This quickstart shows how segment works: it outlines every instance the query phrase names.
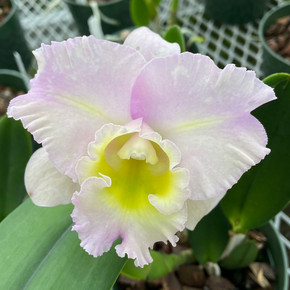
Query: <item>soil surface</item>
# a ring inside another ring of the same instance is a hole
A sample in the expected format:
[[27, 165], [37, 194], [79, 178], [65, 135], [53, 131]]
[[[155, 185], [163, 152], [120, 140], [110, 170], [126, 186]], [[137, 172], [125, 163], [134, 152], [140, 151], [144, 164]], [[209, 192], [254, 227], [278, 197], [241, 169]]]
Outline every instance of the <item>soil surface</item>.
[[24, 93], [24, 92], [6, 86], [0, 85], [0, 116], [4, 115], [6, 113], [10, 100], [19, 95], [25, 94]]
[[0, 0], [0, 23], [4, 20], [9, 13], [11, 9], [11, 5], [10, 0]]
[[269, 47], [274, 51], [280, 55], [287, 60], [290, 61], [290, 16], [286, 16], [280, 18], [266, 30], [265, 35], [266, 41]]
[[[266, 238], [262, 233], [251, 230], [250, 237], [260, 242], [261, 249], [256, 262], [252, 263], [249, 267], [236, 270], [227, 270], [221, 269], [221, 275], [216, 275], [218, 272], [213, 264], [207, 264], [204, 266], [193, 263], [180, 266], [176, 271], [170, 273], [161, 279], [153, 281], [149, 281], [135, 280], [122, 275], [121, 274], [118, 280], [119, 290], [264, 290], [274, 290], [275, 271], [269, 265], [266, 252], [267, 242]], [[171, 252], [176, 253], [180, 250], [177, 249], [184, 249], [190, 246], [186, 243], [178, 244], [176, 248], [160, 243], [156, 243], [154, 249], [167, 253]]]

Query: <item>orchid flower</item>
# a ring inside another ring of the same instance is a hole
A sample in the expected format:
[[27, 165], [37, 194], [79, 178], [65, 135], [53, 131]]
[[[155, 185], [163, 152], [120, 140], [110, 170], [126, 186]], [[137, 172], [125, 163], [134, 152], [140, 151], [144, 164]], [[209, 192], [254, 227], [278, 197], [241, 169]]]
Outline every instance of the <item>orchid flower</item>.
[[219, 69], [209, 57], [198, 54], [180, 53], [179, 45], [168, 43], [147, 28], [142, 27], [133, 31], [122, 45], [85, 36], [45, 45], [34, 51], [39, 68], [28, 93], [12, 100], [8, 110], [8, 116], [20, 121], [43, 147], [35, 152], [28, 163], [25, 175], [26, 188], [33, 202], [39, 206], [55, 206], [72, 202], [74, 206], [72, 217], [74, 224], [73, 229], [77, 232], [83, 248], [96, 258], [109, 250], [116, 239], [121, 238], [122, 242], [115, 247], [117, 254], [121, 257], [127, 256], [135, 260], [135, 265], [142, 267], [152, 261], [149, 250], [157, 241], [170, 242], [174, 247], [178, 239], [177, 232], [187, 228], [192, 230], [201, 218], [214, 208], [229, 188], [238, 181], [242, 174], [266, 156], [270, 150], [266, 148], [267, 138], [264, 128], [250, 113], [255, 108], [275, 98], [273, 90], [257, 79], [254, 72], [228, 64], [224, 69]]

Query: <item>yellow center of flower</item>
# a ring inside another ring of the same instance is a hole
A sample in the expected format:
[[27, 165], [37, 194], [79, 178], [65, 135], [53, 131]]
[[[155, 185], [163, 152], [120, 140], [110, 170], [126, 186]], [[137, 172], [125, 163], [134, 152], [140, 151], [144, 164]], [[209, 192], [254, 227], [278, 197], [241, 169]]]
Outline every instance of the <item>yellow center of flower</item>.
[[102, 156], [98, 156], [98, 160], [90, 162], [90, 176], [109, 177], [111, 180], [111, 186], [106, 189], [108, 196], [108, 202], [115, 206], [117, 202], [122, 209], [138, 210], [145, 207], [152, 207], [148, 199], [148, 195], [153, 194], [161, 197], [166, 194], [174, 179], [172, 173], [169, 169], [169, 161], [168, 157], [158, 144], [140, 137], [138, 133], [124, 135], [113, 139], [106, 147]]

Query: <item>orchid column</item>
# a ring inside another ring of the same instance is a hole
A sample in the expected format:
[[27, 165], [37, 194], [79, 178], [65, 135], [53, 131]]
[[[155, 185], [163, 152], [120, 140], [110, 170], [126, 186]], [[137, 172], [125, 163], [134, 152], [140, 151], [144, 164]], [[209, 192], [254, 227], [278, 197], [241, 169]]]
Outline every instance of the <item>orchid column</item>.
[[229, 188], [236, 183], [244, 172], [264, 158], [270, 151], [266, 148], [267, 138], [264, 128], [249, 112], [275, 98], [273, 90], [257, 79], [254, 72], [228, 65], [221, 71], [210, 58], [197, 54], [181, 53], [177, 44], [169, 44], [158, 35], [143, 27], [133, 31], [123, 45], [88, 37], [81, 37], [50, 45], [44, 45], [34, 52], [39, 66], [38, 73], [31, 82], [31, 90], [25, 95], [18, 97], [11, 102], [8, 112], [9, 116], [21, 121], [25, 127], [43, 147], [34, 153], [27, 166], [25, 180], [27, 191], [34, 203], [40, 206], [54, 206], [72, 202], [74, 206], [72, 217], [83, 248], [90, 254], [96, 257], [109, 250], [115, 240], [121, 237], [123, 242], [116, 246], [117, 255], [135, 259], [135, 265], [142, 267], [152, 261], [149, 251], [157, 241], [170, 241], [174, 246], [178, 240], [176, 233], [186, 228], [193, 229], [200, 219], [216, 206]]

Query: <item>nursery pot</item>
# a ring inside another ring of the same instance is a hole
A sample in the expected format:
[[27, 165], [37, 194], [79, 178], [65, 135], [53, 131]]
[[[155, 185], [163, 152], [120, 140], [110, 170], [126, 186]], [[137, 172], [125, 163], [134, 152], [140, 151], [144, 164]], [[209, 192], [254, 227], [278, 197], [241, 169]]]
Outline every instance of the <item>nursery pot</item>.
[[271, 24], [275, 23], [277, 19], [281, 18], [281, 17], [290, 15], [290, 2], [284, 4], [273, 9], [267, 13], [265, 15], [262, 19], [259, 26], [259, 36], [261, 41], [263, 53], [262, 69], [264, 73], [264, 77], [274, 73], [281, 72], [290, 73], [290, 62], [271, 49], [266, 42], [265, 33], [268, 28]]
[[[129, 0], [114, 0], [104, 3], [99, 3], [99, 8], [102, 14], [109, 18], [113, 20], [117, 20], [118, 25], [114, 25], [106, 22], [102, 20], [101, 23], [104, 34], [111, 34], [124, 28], [129, 27], [133, 25], [130, 15], [129, 4]], [[88, 20], [93, 14], [91, 7], [88, 5], [78, 4], [76, 0], [65, 0], [65, 1], [69, 8], [72, 14], [81, 35], [90, 35], [89, 27], [88, 24]]]
[[205, 0], [205, 11], [207, 15], [214, 20], [222, 23], [237, 24], [241, 24], [253, 21], [260, 18], [263, 14], [265, 9], [265, 4], [267, 0]]
[[270, 262], [275, 271], [276, 277], [275, 285], [274, 290], [288, 290], [288, 272], [287, 274], [288, 266], [288, 262], [286, 250], [278, 232], [275, 228], [272, 222], [270, 222], [265, 225], [259, 228], [260, 231], [264, 233], [267, 238], [267, 243], [268, 247], [267, 249]]
[[26, 69], [30, 66], [32, 58], [32, 54], [30, 50], [24, 37], [24, 35], [17, 13], [17, 8], [14, 2], [11, 0], [11, 8], [10, 12], [4, 20], [4, 21], [0, 23], [0, 69], [7, 69], [18, 70], [18, 68], [14, 57], [13, 52], [16, 51], [20, 54], [23, 62]]

